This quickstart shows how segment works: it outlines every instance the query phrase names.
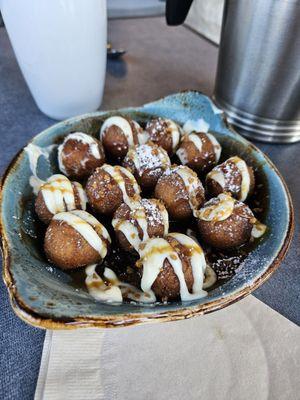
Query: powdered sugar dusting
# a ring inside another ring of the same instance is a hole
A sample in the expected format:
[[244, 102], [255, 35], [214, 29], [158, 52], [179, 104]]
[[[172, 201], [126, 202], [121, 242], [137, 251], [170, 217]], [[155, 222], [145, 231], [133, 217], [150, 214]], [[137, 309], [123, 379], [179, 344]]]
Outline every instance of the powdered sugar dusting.
[[132, 160], [140, 176], [147, 170], [150, 175], [156, 175], [160, 173], [170, 165], [170, 160], [166, 151], [160, 147], [153, 145], [147, 144], [143, 144], [129, 150], [127, 154], [126, 158]]
[[[234, 163], [233, 163], [228, 160], [227, 161], [215, 167], [212, 171], [207, 174], [206, 180], [211, 179], [216, 181], [225, 190], [223, 191], [229, 192], [236, 196], [240, 193], [241, 187], [241, 175], [239, 170]], [[223, 177], [223, 179], [220, 178]]]
[[[128, 241], [135, 250], [138, 250], [140, 243], [148, 239], [151, 231], [158, 232], [157, 227], [162, 227], [161, 236], [168, 233], [169, 222], [168, 219], [168, 215], [162, 203], [156, 199], [140, 199], [142, 200], [133, 202], [128, 206], [130, 210], [129, 217], [117, 218], [113, 218], [112, 224], [116, 231], [122, 232]], [[141, 234], [137, 229], [139, 226], [141, 230]]]
[[149, 134], [149, 138], [154, 142], [159, 144], [160, 141], [164, 139], [164, 137], [169, 136], [171, 137], [172, 147], [173, 152], [178, 145], [180, 139], [181, 133], [181, 128], [173, 121], [169, 119], [164, 119], [159, 117], [148, 122], [146, 126], [146, 130]]
[[158, 202], [154, 199], [142, 199], [141, 202], [142, 205], [145, 209], [147, 217], [147, 220], [149, 227], [155, 227], [158, 225], [164, 225], [164, 220], [161, 212], [158, 206]]
[[175, 173], [180, 177], [184, 185], [186, 190], [182, 193], [182, 197], [187, 198], [187, 199], [192, 210], [199, 209], [200, 203], [197, 197], [199, 193], [202, 193], [204, 198], [204, 189], [200, 180], [195, 172], [189, 168], [180, 164], [179, 166], [172, 166], [167, 172], [167, 174], [171, 174]]

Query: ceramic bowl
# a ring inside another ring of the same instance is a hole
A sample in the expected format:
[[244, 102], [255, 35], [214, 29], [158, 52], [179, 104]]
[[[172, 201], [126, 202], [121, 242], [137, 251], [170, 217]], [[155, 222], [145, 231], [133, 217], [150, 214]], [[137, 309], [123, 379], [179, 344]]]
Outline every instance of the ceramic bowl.
[[[100, 124], [106, 117], [117, 112], [141, 121], [148, 119], [152, 116], [159, 116], [173, 119], [180, 124], [184, 124], [186, 120], [203, 118], [222, 145], [226, 156], [237, 154], [249, 161], [255, 168], [259, 180], [263, 180], [267, 192], [265, 198], [266, 210], [264, 223], [269, 227], [268, 233], [244, 261], [243, 266], [234, 277], [222, 285], [210, 291], [207, 297], [195, 301], [187, 302], [179, 301], [167, 304], [151, 305], [124, 304], [118, 305], [104, 304], [96, 301], [83, 289], [74, 288], [69, 275], [58, 269], [51, 267], [46, 261], [36, 238], [38, 234], [38, 224], [29, 206], [32, 192], [28, 182], [31, 174], [28, 157], [24, 150], [14, 157], [3, 178], [2, 185], [1, 214], [2, 242], [4, 265], [4, 279], [7, 286], [13, 308], [20, 317], [32, 325], [52, 329], [64, 329], [78, 327], [117, 327], [145, 323], [178, 320], [184, 319], [218, 310], [246, 296], [266, 281], [279, 265], [287, 250], [291, 239], [293, 227], [293, 212], [290, 196], [282, 178], [274, 165], [262, 152], [235, 132], [227, 123], [222, 112], [216, 108], [209, 98], [198, 92], [189, 91], [173, 95], [137, 108], [129, 108], [111, 112], [98, 112], [76, 117], [52, 126], [35, 137], [31, 142], [43, 147], [60, 142], [65, 135], [74, 130], [78, 130], [94, 135], [98, 134]], [[39, 165], [39, 173], [43, 179], [58, 170], [54, 164], [41, 158]]]

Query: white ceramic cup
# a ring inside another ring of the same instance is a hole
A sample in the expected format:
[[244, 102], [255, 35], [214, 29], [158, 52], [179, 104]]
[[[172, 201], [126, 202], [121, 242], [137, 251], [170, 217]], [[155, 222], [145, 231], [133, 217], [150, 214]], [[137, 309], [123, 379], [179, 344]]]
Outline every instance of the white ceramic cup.
[[43, 113], [55, 119], [64, 119], [76, 115], [96, 110], [101, 104], [105, 79], [106, 64], [107, 26], [106, 0], [0, 0], [0, 6], [4, 22], [17, 59], [25, 79], [38, 106]]

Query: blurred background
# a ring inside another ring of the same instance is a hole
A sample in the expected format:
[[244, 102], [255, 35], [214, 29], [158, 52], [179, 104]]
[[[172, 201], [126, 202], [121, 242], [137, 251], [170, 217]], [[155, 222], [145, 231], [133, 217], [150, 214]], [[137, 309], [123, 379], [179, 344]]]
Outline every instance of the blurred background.
[[[186, 21], [186, 26], [188, 26], [200, 33], [210, 40], [217, 44], [219, 44], [224, 0], [212, 0], [208, 1], [204, 0], [195, 0], [193, 3]], [[163, 16], [165, 13], [165, 0], [145, 0], [141, 1], [137, 0], [107, 0], [108, 10], [108, 18], [122, 18], [156, 16]], [[0, 12], [0, 26], [4, 25]]]

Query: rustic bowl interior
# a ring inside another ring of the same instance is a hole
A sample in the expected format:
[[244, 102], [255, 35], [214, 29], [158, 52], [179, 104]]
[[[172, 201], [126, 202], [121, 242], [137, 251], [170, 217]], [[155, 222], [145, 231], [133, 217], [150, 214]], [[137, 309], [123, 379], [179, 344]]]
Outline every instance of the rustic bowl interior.
[[[264, 211], [258, 216], [268, 227], [268, 233], [253, 249], [244, 261], [243, 266], [235, 276], [210, 291], [207, 297], [191, 302], [184, 302], [179, 301], [166, 304], [147, 305], [131, 304], [110, 305], [97, 302], [82, 288], [76, 285], [72, 276], [48, 264], [42, 252], [41, 228], [33, 212], [33, 196], [28, 181], [31, 174], [27, 154], [22, 150], [10, 166], [3, 180], [1, 213], [4, 256], [4, 277], [9, 290], [13, 305], [18, 314], [32, 324], [42, 326], [63, 328], [69, 326], [118, 326], [157, 320], [165, 320], [185, 318], [195, 314], [216, 310], [246, 295], [265, 280], [276, 267], [286, 251], [291, 234], [292, 214], [290, 199], [284, 183], [274, 166], [261, 152], [231, 129], [227, 124], [222, 113], [218, 112], [207, 97], [197, 92], [184, 92], [138, 108], [125, 109], [118, 111], [143, 123], [152, 116], [159, 116], [171, 118], [180, 124], [189, 119], [203, 118], [223, 146], [222, 160], [237, 153], [254, 167], [259, 188], [257, 195]], [[34, 138], [32, 142], [43, 147], [60, 142], [65, 135], [75, 130], [84, 132], [97, 136], [102, 122], [106, 117], [115, 112], [97, 113], [82, 116], [54, 125]], [[49, 162], [41, 157], [38, 166], [39, 177], [44, 178], [57, 171], [55, 157], [57, 151], [53, 150]]]

